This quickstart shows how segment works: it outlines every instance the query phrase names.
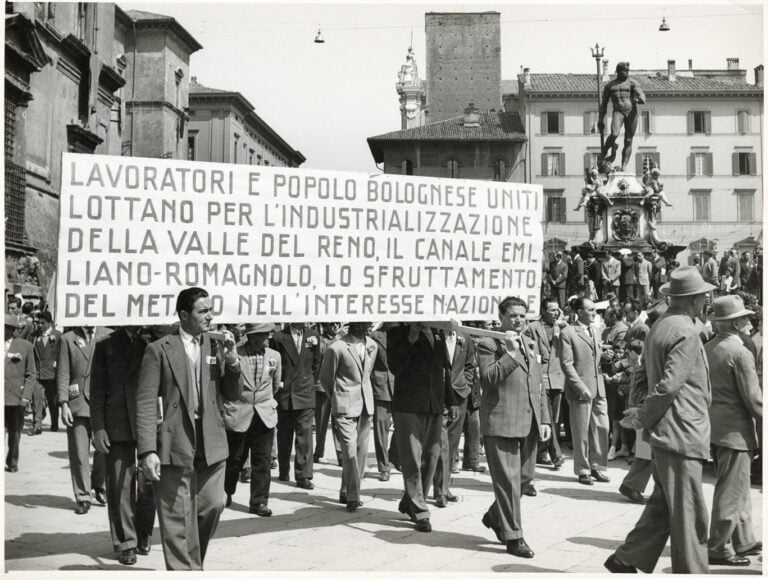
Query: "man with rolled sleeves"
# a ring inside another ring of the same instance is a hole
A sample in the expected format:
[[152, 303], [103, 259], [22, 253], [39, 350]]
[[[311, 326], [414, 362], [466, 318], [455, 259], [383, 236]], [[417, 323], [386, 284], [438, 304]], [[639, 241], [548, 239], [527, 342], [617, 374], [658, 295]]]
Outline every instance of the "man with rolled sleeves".
[[155, 517], [155, 509], [152, 488], [143, 476], [138, 478], [136, 448], [136, 399], [140, 366], [148, 340], [154, 339], [144, 328], [132, 326], [123, 326], [95, 345], [91, 378], [91, 418], [94, 448], [106, 457], [106, 492], [110, 531], [115, 552], [120, 552], [118, 559], [121, 564], [132, 565], [137, 561], [137, 552], [145, 556], [150, 552], [152, 530]]
[[388, 351], [390, 367], [395, 377], [395, 384], [392, 403], [398, 452], [402, 469], [405, 491], [398, 508], [401, 513], [408, 515], [415, 524], [417, 531], [431, 532], [430, 513], [425, 499], [431, 486], [439, 455], [443, 412], [446, 406], [449, 410], [449, 419], [456, 417], [455, 397], [449, 379], [450, 365], [444, 343], [444, 331], [420, 323], [411, 324], [391, 329], [388, 334]]
[[762, 396], [753, 355], [744, 345], [740, 335], [750, 330], [749, 316], [755, 313], [746, 309], [740, 296], [732, 295], [716, 299], [713, 304], [717, 335], [705, 345], [712, 389], [712, 403], [709, 411], [711, 428], [711, 452], [716, 471], [716, 477], [708, 545], [709, 565], [749, 566], [750, 560], [745, 556], [761, 554], [762, 544], [755, 539], [752, 527], [750, 491], [750, 474], [752, 453], [758, 446], [756, 427], [762, 420]]
[[94, 349], [96, 344], [111, 334], [110, 329], [85, 326], [77, 328], [62, 335], [58, 352], [57, 373], [58, 396], [62, 421], [67, 428], [68, 456], [76, 504], [75, 514], [82, 515], [89, 511], [91, 504], [91, 491], [93, 487], [95, 499], [102, 505], [106, 504], [105, 480], [106, 474], [106, 459], [103, 453], [96, 451], [93, 458], [93, 471], [89, 470], [92, 429], [90, 410], [90, 399], [91, 373]]
[[708, 413], [711, 397], [708, 361], [693, 319], [701, 315], [706, 299], [705, 294], [715, 288], [705, 282], [695, 266], [675, 268], [670, 277], [670, 282], [660, 287], [660, 293], [670, 297], [670, 307], [652, 326], [645, 341], [643, 355], [649, 391], [641, 407], [627, 409], [623, 426], [642, 429], [652, 449], [652, 470], [655, 487], [640, 518], [621, 546], [605, 562], [605, 568], [614, 573], [634, 573], [639, 569], [646, 573], [652, 573], [669, 538], [670, 542], [673, 573], [708, 574], [707, 533], [709, 515], [701, 485], [703, 464], [710, 454], [710, 423]]
[[224, 342], [218, 341], [214, 345], [209, 331], [212, 319], [211, 301], [205, 289], [192, 287], [181, 291], [177, 297], [176, 310], [180, 323], [178, 329], [149, 345], [146, 349], [140, 368], [136, 412], [138, 447], [143, 474], [152, 482], [167, 570], [202, 570], [208, 544], [215, 531], [225, 503], [223, 489], [226, 459], [229, 453], [224, 423], [218, 405], [218, 396], [230, 401], [238, 399], [242, 393], [243, 383], [234, 338], [231, 332], [224, 331]]
[[373, 429], [374, 433], [374, 445], [380, 481], [390, 481], [390, 464], [398, 461], [392, 457], [394, 450], [396, 455], [394, 436], [390, 448], [389, 431], [392, 424], [392, 398], [395, 378], [389, 368], [387, 353], [387, 342], [388, 338], [386, 330], [382, 327], [370, 332], [370, 337], [377, 345], [376, 356], [371, 377], [371, 382], [373, 391], [374, 407]]
[[5, 471], [12, 473], [18, 472], [19, 448], [24, 419], [24, 407], [29, 404], [30, 397], [36, 381], [36, 370], [32, 345], [24, 339], [14, 337], [18, 322], [15, 316], [11, 314], [6, 314], [4, 326], [5, 344], [4, 389], [4, 410], [5, 424], [8, 434], [8, 450], [6, 461]]
[[540, 355], [534, 341], [525, 334], [527, 303], [518, 297], [508, 297], [499, 303], [499, 317], [505, 341], [483, 338], [477, 344], [477, 354], [483, 393], [480, 411], [481, 429], [484, 437], [486, 453], [495, 496], [495, 501], [481, 519], [486, 527], [493, 529], [499, 541], [506, 544], [507, 552], [518, 557], [531, 558], [535, 555], [523, 537], [520, 503], [521, 479], [527, 465], [535, 464], [539, 438], [545, 441], [551, 436], [549, 405], [542, 386], [542, 375], [539, 363]]

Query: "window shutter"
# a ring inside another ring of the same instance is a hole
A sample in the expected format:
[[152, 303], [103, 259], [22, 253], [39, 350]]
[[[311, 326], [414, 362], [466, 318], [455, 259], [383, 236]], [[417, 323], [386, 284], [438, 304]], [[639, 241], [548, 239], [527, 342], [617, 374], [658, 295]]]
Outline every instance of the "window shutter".
[[559, 209], [559, 220], [562, 224], [566, 222], [566, 207], [565, 198], [561, 196], [560, 200]]
[[583, 113], [583, 130], [584, 134], [590, 134], [592, 126], [592, 113], [589, 111]]
[[692, 111], [688, 111], [687, 116], [687, 133], [689, 134], [693, 134], [694, 132], [694, 112]]
[[705, 174], [711, 177], [713, 174], [713, 153], [706, 153], [705, 158]]
[[566, 175], [565, 164], [565, 153], [559, 153], [559, 175], [563, 176]]
[[661, 170], [660, 161], [660, 153], [658, 152], [654, 152], [653, 154], [652, 152], [653, 158], [654, 166], [660, 170]]
[[756, 153], [751, 153], [749, 154], [750, 164], [750, 175], [756, 175]]
[[558, 131], [559, 135], [564, 133], [564, 113], [562, 112], [558, 112]]
[[650, 133], [655, 135], [655, 124], [653, 112], [653, 111], [648, 110], [649, 123]]
[[692, 152], [689, 156], [688, 161], [688, 177], [690, 178], [694, 176], [695, 174], [695, 159], [693, 154]]
[[541, 157], [541, 173], [539, 173], [543, 176], [548, 175], [547, 170], [547, 154], [542, 152]]
[[540, 116], [541, 133], [542, 135], [546, 135], [548, 134], [547, 125], [548, 118], [546, 112], [542, 112]]
[[636, 163], [636, 175], [642, 175], [643, 171], [643, 157], [642, 153], [636, 153], [635, 157]]
[[584, 154], [584, 169], [590, 169], [591, 167], [591, 154], [588, 152]]
[[732, 154], [732, 174], [735, 176], [739, 175], [739, 154], [736, 152]]
[[706, 113], [705, 111], [705, 133], [709, 135], [710, 133], [711, 135], [711, 112], [707, 111]]

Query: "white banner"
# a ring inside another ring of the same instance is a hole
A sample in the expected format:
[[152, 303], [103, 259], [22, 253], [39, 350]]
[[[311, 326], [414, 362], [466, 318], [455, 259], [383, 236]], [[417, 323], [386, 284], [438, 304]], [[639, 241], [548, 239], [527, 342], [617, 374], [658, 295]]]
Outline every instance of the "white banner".
[[204, 287], [211, 296], [216, 323], [357, 320], [386, 321], [441, 320], [477, 320], [497, 318], [497, 302], [509, 295], [520, 296], [537, 314], [541, 280], [543, 195], [541, 185], [267, 167], [63, 153], [56, 301], [56, 323], [68, 325], [119, 325], [160, 324], [175, 321], [175, 299], [181, 289], [192, 286]]

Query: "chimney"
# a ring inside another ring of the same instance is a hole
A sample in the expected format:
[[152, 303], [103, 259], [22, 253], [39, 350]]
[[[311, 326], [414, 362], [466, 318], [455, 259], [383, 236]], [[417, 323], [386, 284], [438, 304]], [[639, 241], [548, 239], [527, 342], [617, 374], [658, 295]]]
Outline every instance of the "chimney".
[[470, 102], [467, 108], [464, 109], [464, 116], [463, 127], [480, 127], [480, 117], [479, 110], [475, 107], [474, 103]]
[[739, 68], [739, 58], [727, 58], [727, 70], [731, 71], [738, 70]]
[[530, 87], [531, 83], [530, 76], [530, 68], [526, 67], [524, 69], [523, 67], [523, 72], [524, 86], [526, 87]]
[[196, 76], [192, 76], [190, 80], [191, 80], [191, 83], [196, 84], [197, 84], [197, 78]]
[[609, 64], [609, 60], [605, 58], [602, 62], [602, 81], [605, 83], [609, 82], [610, 78]]
[[667, 61], [668, 67], [668, 80], [673, 83], [676, 79], [676, 69], [675, 60], [669, 60]]
[[688, 59], [688, 68], [689, 70], [693, 70], [693, 61], [692, 59]]
[[764, 78], [763, 80], [764, 71], [764, 67], [762, 64], [757, 66], [754, 70], [755, 74], [755, 85], [759, 88], [763, 88], [764, 84]]

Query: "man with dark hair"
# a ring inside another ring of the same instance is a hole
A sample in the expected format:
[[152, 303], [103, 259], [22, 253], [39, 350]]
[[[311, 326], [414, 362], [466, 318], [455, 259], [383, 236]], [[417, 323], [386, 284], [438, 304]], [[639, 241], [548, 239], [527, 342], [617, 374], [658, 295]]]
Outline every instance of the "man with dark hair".
[[224, 331], [224, 341], [214, 344], [209, 332], [212, 320], [211, 299], [203, 288], [188, 288], [179, 293], [176, 306], [179, 323], [179, 329], [147, 346], [140, 368], [136, 409], [138, 449], [144, 476], [152, 482], [159, 521], [166, 567], [170, 570], [202, 570], [208, 544], [216, 529], [224, 504], [223, 486], [228, 448], [226, 433], [217, 401], [219, 394], [224, 400], [236, 401], [242, 393], [243, 383], [236, 346], [231, 332]]
[[593, 327], [596, 311], [594, 303], [586, 298], [577, 298], [572, 302], [572, 307], [577, 317], [577, 323], [562, 330], [560, 338], [560, 360], [565, 379], [565, 394], [570, 407], [569, 412], [574, 454], [574, 473], [578, 476], [579, 484], [592, 485], [594, 480], [601, 482], [610, 481], [606, 474], [609, 425], [605, 387], [600, 365], [602, 350]]
[[14, 295], [10, 295], [7, 299], [7, 312], [17, 318], [21, 315], [22, 302], [20, 298]]
[[653, 276], [653, 268], [652, 263], [645, 259], [645, 255], [641, 252], [637, 252], [635, 266], [636, 272], [637, 288], [636, 297], [640, 302], [641, 306], [644, 307], [650, 296], [651, 284]]
[[450, 383], [450, 363], [444, 343], [444, 331], [419, 323], [413, 323], [391, 329], [388, 333], [388, 361], [395, 378], [392, 406], [395, 428], [394, 434], [403, 476], [405, 491], [397, 510], [408, 515], [416, 525], [416, 531], [431, 532], [430, 514], [426, 499], [433, 479], [441, 447], [441, 433], [444, 408], [449, 408], [449, 419], [455, 419], [457, 414], [455, 395]]
[[[718, 265], [714, 257], [714, 253], [711, 249], [706, 249], [702, 252], [703, 258], [703, 263], [701, 269], [701, 273], [703, 280], [707, 283], [716, 287], [719, 287], [720, 279]], [[714, 289], [710, 294], [710, 301], [714, 299]]]
[[37, 328], [37, 334], [33, 343], [35, 360], [38, 376], [38, 381], [42, 387], [50, 415], [51, 424], [50, 428], [52, 432], [58, 431], [59, 425], [59, 410], [58, 391], [56, 381], [56, 369], [59, 346], [62, 334], [53, 327], [51, 313], [44, 311], [35, 315], [35, 324]]
[[35, 364], [32, 345], [25, 340], [13, 336], [18, 323], [16, 316], [9, 314], [5, 314], [5, 342], [4, 391], [4, 416], [5, 424], [8, 434], [8, 452], [6, 456], [5, 472], [18, 473], [19, 448], [24, 419], [24, 407], [29, 401], [29, 392], [33, 389], [36, 376]]
[[667, 266], [665, 258], [659, 254], [658, 249], [654, 247], [651, 251], [651, 256], [652, 274], [651, 285], [653, 293], [653, 298], [658, 299], [659, 297], [659, 287], [667, 281]]
[[571, 255], [572, 261], [568, 271], [568, 292], [569, 296], [578, 295], [582, 295], [586, 284], [585, 264], [577, 246], [573, 246], [571, 249]]
[[[318, 380], [315, 386], [315, 443], [313, 457], [313, 463], [319, 463], [324, 455], [327, 434], [329, 425], [331, 421], [331, 402], [329, 397]], [[321, 324], [320, 351], [321, 360], [329, 345], [343, 335], [342, 325], [339, 321]], [[335, 430], [331, 429], [331, 433], [338, 462], [341, 466], [341, 448]]]
[[480, 412], [481, 425], [494, 492], [495, 501], [482, 518], [482, 523], [494, 531], [499, 541], [506, 544], [507, 552], [518, 557], [532, 558], [534, 553], [523, 537], [520, 503], [521, 478], [527, 466], [534, 464], [539, 440], [546, 441], [551, 435], [549, 405], [542, 386], [542, 372], [538, 361], [541, 356], [535, 343], [525, 334], [526, 326], [527, 303], [517, 297], [506, 297], [499, 305], [499, 317], [505, 337], [504, 342], [486, 337], [479, 341], [477, 349], [480, 376], [483, 387], [483, 395]]
[[557, 292], [558, 299], [560, 308], [564, 308], [566, 303], [566, 287], [569, 274], [569, 267], [563, 260], [563, 253], [559, 250], [555, 255], [555, 261], [551, 264], [549, 276], [550, 278], [550, 282], [553, 292]]
[[603, 295], [603, 267], [601, 262], [597, 260], [593, 252], [589, 252], [586, 264], [587, 276], [589, 280], [593, 283], [596, 296], [599, 300]]
[[388, 335], [384, 328], [370, 331], [370, 336], [377, 344], [376, 356], [371, 377], [374, 402], [374, 416], [373, 420], [374, 444], [380, 481], [388, 481], [390, 477], [390, 464], [400, 462], [396, 458], [397, 453], [394, 438], [389, 442], [389, 430], [392, 425], [392, 398], [395, 378], [389, 368], [387, 351]]
[[620, 276], [619, 297], [621, 301], [635, 297], [635, 287], [636, 281], [635, 266], [635, 262], [629, 249], [620, 250], [621, 255], [620, 264]]

